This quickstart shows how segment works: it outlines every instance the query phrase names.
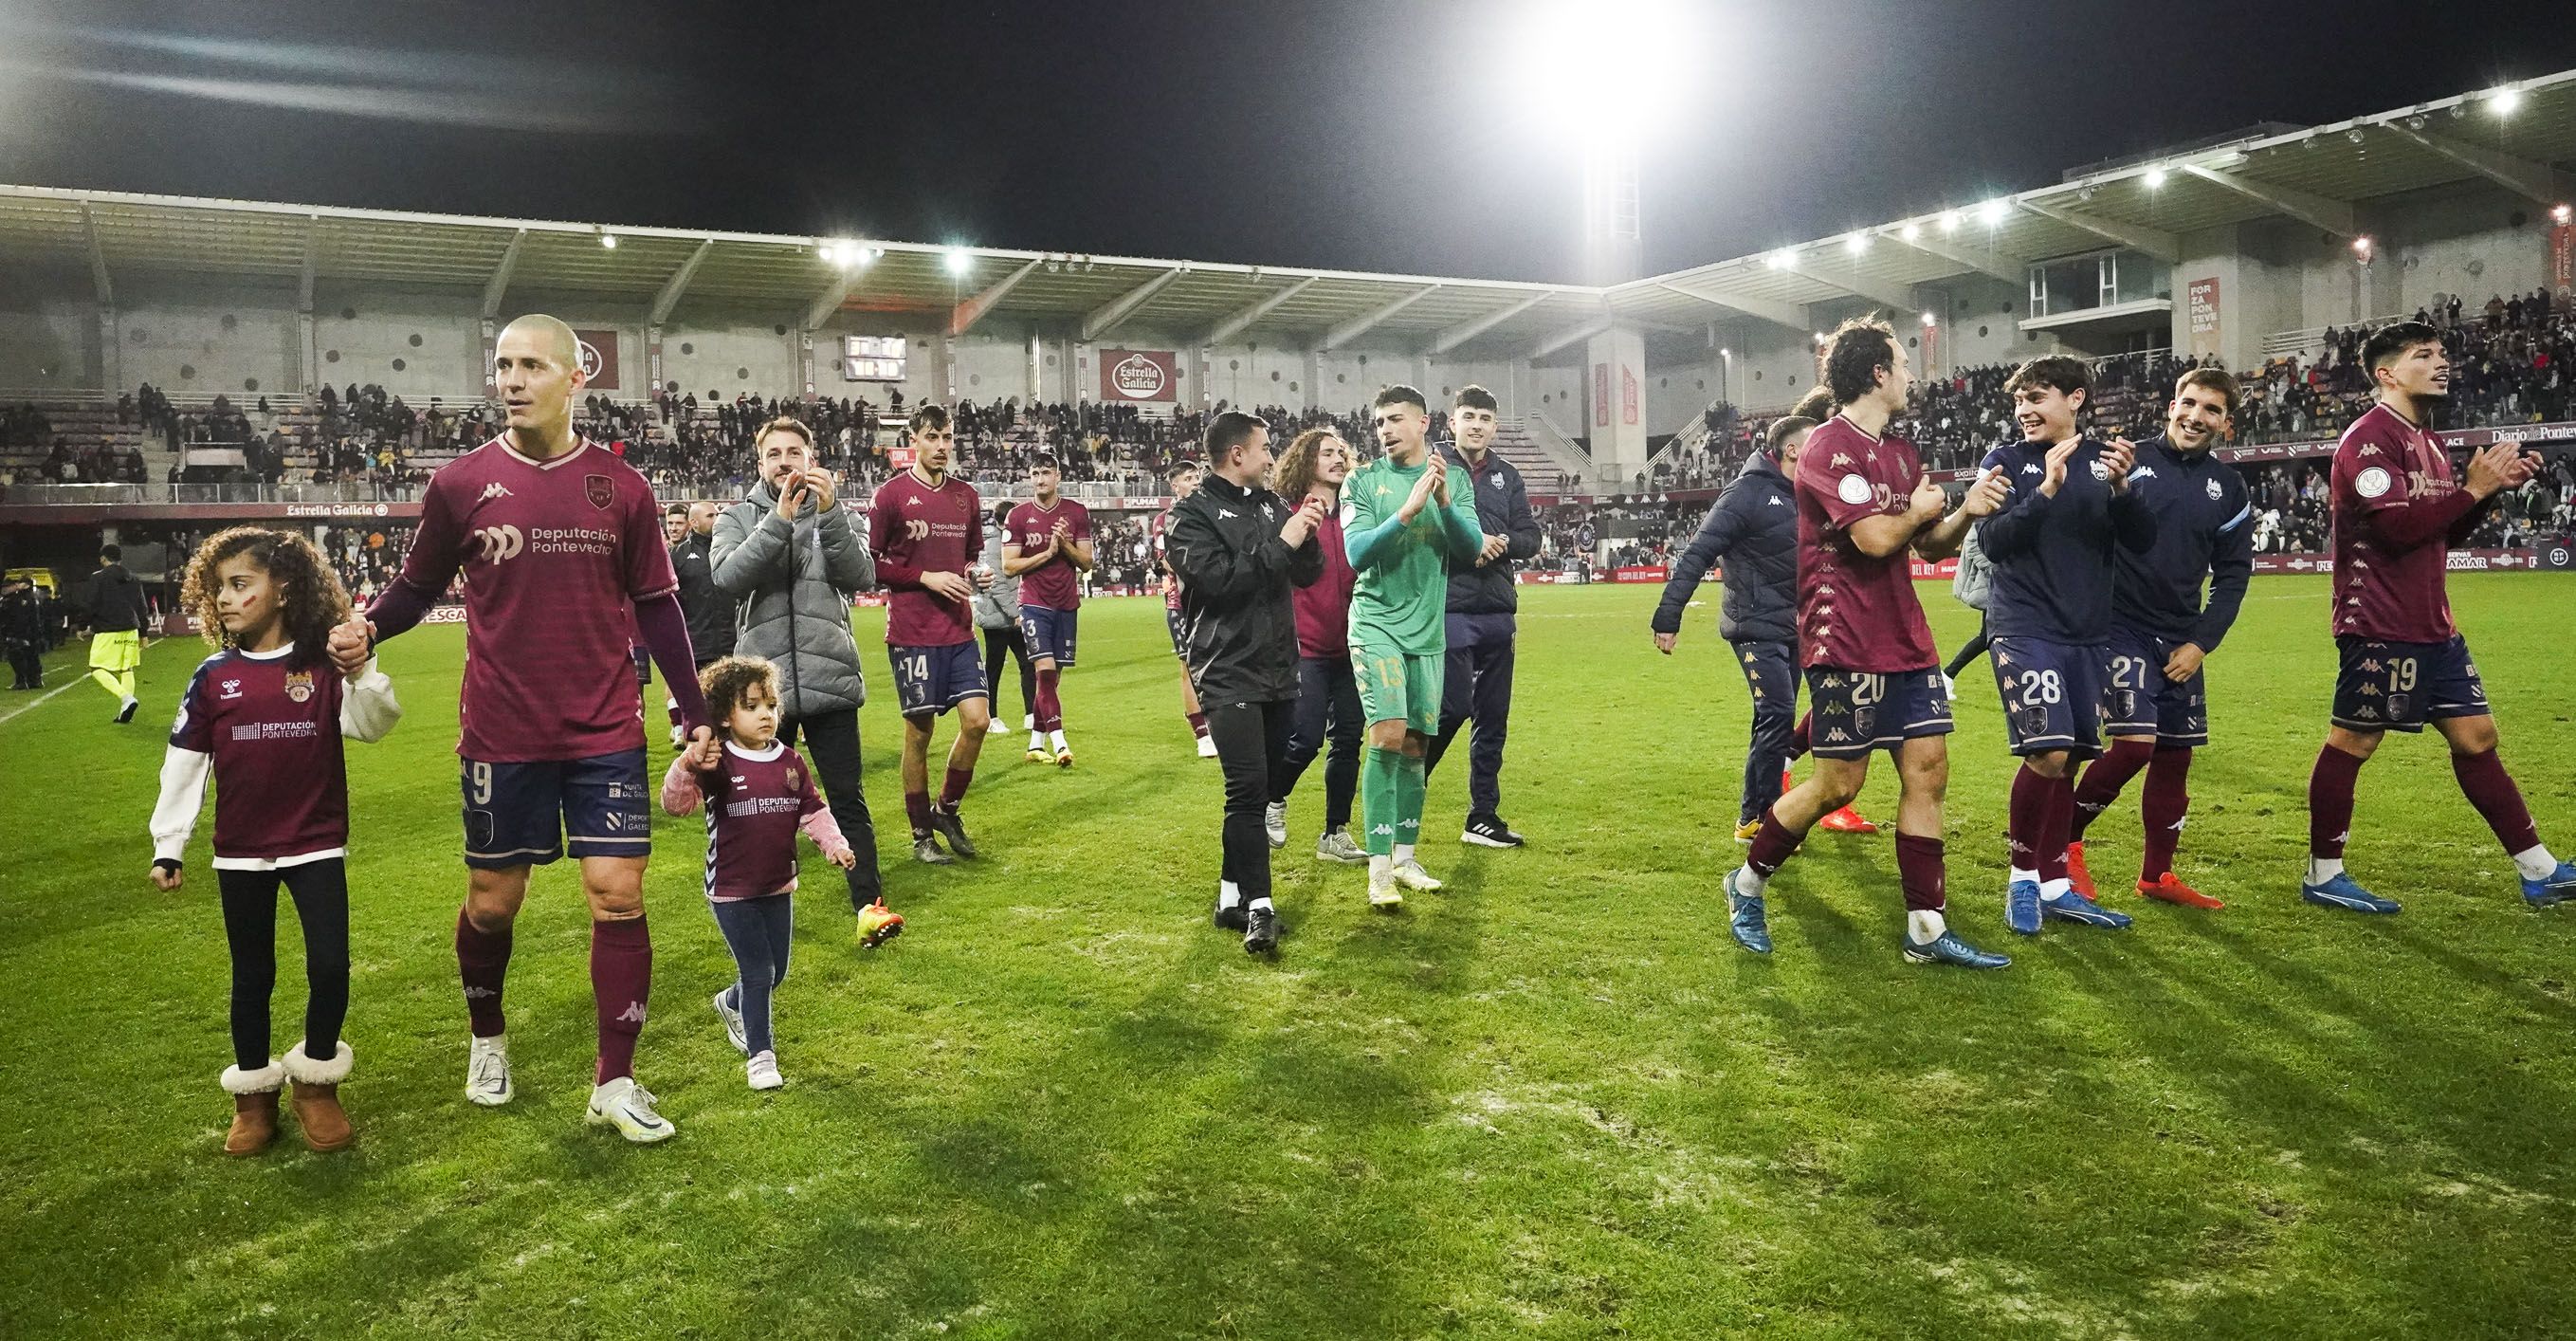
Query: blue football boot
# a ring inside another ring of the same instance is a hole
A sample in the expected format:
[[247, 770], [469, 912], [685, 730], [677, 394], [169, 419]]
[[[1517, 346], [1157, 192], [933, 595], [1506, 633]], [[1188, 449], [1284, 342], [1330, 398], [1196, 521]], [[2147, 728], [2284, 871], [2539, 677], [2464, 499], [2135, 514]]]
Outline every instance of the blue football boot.
[[1972, 969], [1989, 970], [2006, 968], [2012, 961], [2005, 955], [1981, 951], [1963, 941], [1954, 932], [1946, 931], [1931, 942], [1916, 942], [1909, 936], [1902, 936], [1902, 953], [1906, 962], [1916, 964], [1945, 964]]
[[1730, 931], [1738, 943], [1748, 950], [1760, 954], [1768, 954], [1773, 947], [1768, 933], [1765, 904], [1762, 896], [1737, 893], [1737, 878], [1747, 873], [1740, 867], [1726, 876], [1725, 887], [1729, 908]]
[[2042, 928], [2041, 887], [2036, 881], [2012, 881], [2008, 888], [2005, 911], [2007, 926], [2013, 932], [2026, 936], [2037, 936]]
[[2321, 884], [2302, 882], [2301, 897], [2304, 901], [2321, 906], [2368, 914], [2394, 914], [2400, 911], [2399, 903], [2372, 895], [2346, 872], [2340, 872]]
[[2521, 881], [2523, 897], [2533, 908], [2544, 908], [2576, 899], [2576, 862], [2562, 861], [2549, 876], [2537, 880], [2526, 878]]

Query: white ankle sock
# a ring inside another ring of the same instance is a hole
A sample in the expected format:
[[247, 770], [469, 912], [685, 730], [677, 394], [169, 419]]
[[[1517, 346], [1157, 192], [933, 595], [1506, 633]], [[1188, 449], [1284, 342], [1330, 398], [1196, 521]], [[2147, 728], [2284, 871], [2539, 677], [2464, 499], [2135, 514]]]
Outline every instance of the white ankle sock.
[[2544, 845], [2537, 845], [2524, 851], [2512, 854], [2512, 858], [2524, 878], [2536, 880], [2544, 879], [2554, 873], [2558, 864], [2557, 860]]
[[1752, 897], [1763, 897], [1767, 891], [1768, 876], [1764, 876], [1748, 865], [1739, 868], [1734, 882], [1736, 892]]
[[2008, 873], [2008, 882], [2013, 883], [2027, 882], [2035, 884], [2040, 883], [2040, 878], [2035, 869], [2009, 868]]
[[1392, 844], [1392, 862], [1396, 865], [1402, 865], [1415, 860], [1413, 844], [1406, 843]]
[[1909, 939], [1917, 944], [1925, 944], [1937, 939], [1946, 932], [1946, 923], [1942, 912], [1935, 910], [1910, 910], [1907, 914], [1907, 931]]
[[2042, 882], [2042, 896], [2044, 901], [2056, 901], [2071, 896], [2071, 879], [2062, 877]]
[[1273, 911], [1273, 903], [1270, 896], [1265, 895], [1252, 900], [1248, 906], [1252, 910]]
[[1066, 748], [1066, 743], [1063, 731], [1059, 729], [1048, 733], [1048, 739], [1052, 748], [1060, 752]]
[[1238, 884], [1232, 881], [1221, 881], [1219, 903], [1222, 908], [1232, 908], [1242, 904], [1243, 900]]
[[2309, 863], [2307, 883], [2311, 885], [2321, 885], [2344, 872], [2344, 862], [2338, 858], [2312, 858]]
[[1372, 885], [1381, 884], [1391, 880], [1392, 858], [1386, 855], [1371, 854], [1369, 858], [1369, 874]]

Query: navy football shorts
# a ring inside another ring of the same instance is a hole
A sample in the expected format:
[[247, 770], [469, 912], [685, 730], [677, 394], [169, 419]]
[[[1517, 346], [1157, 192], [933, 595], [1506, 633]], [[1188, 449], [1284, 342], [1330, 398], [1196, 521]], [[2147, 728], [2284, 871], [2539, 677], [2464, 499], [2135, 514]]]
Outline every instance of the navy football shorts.
[[900, 714], [907, 717], [931, 716], [943, 713], [969, 698], [989, 698], [979, 646], [971, 640], [944, 646], [888, 646], [895, 676]]
[[1989, 653], [2003, 704], [2011, 753], [2018, 756], [2065, 749], [2075, 758], [2088, 759], [2100, 755], [2105, 649], [2097, 645], [2068, 644], [2027, 637], [1999, 637], [1992, 640]]
[[2376, 641], [2350, 635], [2337, 637], [2340, 665], [2331, 713], [2332, 724], [2356, 731], [2375, 732], [2391, 729], [2419, 733], [2428, 720], [2485, 715], [2491, 711], [2480, 676], [2460, 635], [2441, 643], [2411, 643]]
[[1020, 627], [1026, 646], [1026, 654], [1030, 659], [1051, 658], [1060, 669], [1072, 667], [1075, 663], [1078, 611], [1056, 609], [1022, 603]]
[[645, 857], [650, 851], [651, 795], [644, 749], [638, 749], [580, 759], [557, 761], [491, 762], [460, 759], [466, 865], [473, 868], [497, 870], [555, 862], [568, 852], [574, 857]]
[[1948, 734], [1954, 729], [1951, 709], [1938, 667], [1895, 673], [1868, 673], [1821, 665], [1805, 669], [1810, 693], [1810, 750], [1819, 757], [1848, 760], [1865, 758], [1875, 751], [1900, 747], [1907, 739]]
[[2114, 628], [2107, 646], [2101, 715], [2105, 734], [2114, 737], [2154, 736], [2158, 748], [2196, 748], [2208, 744], [2205, 670], [2197, 670], [2186, 681], [2167, 680], [2162, 669], [2181, 642], [2131, 628]]

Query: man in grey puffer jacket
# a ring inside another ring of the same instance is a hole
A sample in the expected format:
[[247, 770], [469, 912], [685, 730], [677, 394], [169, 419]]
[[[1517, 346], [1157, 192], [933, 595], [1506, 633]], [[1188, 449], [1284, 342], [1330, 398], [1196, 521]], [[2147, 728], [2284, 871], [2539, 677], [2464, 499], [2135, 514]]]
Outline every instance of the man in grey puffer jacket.
[[780, 697], [779, 740], [793, 746], [802, 730], [808, 755], [834, 817], [859, 858], [845, 874], [854, 909], [863, 909], [882, 895], [873, 824], [862, 792], [858, 710], [865, 700], [865, 683], [849, 617], [852, 596], [876, 584], [875, 566], [867, 542], [837, 498], [830, 475], [813, 460], [811, 431], [790, 417], [764, 424], [754, 445], [761, 480], [744, 499], [716, 516], [711, 552], [714, 582], [740, 602], [736, 654], [765, 658], [776, 665]]

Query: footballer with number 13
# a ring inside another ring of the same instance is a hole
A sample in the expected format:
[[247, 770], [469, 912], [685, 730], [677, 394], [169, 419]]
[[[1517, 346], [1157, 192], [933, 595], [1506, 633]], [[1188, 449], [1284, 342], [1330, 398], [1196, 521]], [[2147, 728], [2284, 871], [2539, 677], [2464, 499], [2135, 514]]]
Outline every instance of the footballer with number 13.
[[514, 927], [533, 865], [576, 857], [592, 918], [590, 964], [599, 1048], [588, 1118], [643, 1144], [676, 1134], [632, 1076], [635, 1045], [646, 1018], [653, 957], [642, 898], [652, 822], [641, 701], [629, 640], [639, 632], [678, 703], [696, 768], [717, 760], [658, 507], [648, 483], [625, 461], [574, 431], [571, 404], [586, 380], [574, 331], [551, 315], [515, 319], [497, 339], [494, 384], [508, 424], [501, 435], [439, 469], [427, 486], [419, 528], [401, 572], [364, 615], [333, 630], [330, 655], [345, 675], [359, 671], [375, 643], [414, 627], [462, 574], [469, 645], [459, 710], [469, 893], [456, 925], [455, 947], [472, 1030], [466, 1096], [476, 1105], [499, 1106], [514, 1097], [501, 1004]]
[[2362, 359], [2378, 401], [2345, 431], [2334, 454], [2330, 493], [2333, 546], [2332, 620], [2340, 661], [2328, 735], [2314, 765], [2309, 789], [2311, 860], [2300, 893], [2310, 903], [2364, 913], [2392, 914], [2401, 906], [2367, 891], [2343, 867], [2358, 774], [2390, 729], [2419, 733], [2428, 720], [2447, 739], [2455, 779], [2519, 868], [2523, 897], [2536, 908], [2576, 899], [2576, 864], [2560, 863], [2541, 842], [2523, 797], [2497, 756], [2498, 736], [2482, 683], [2453, 619], [2445, 590], [2449, 547], [2466, 541], [2491, 498], [2532, 478], [2540, 459], [2509, 444], [2497, 443], [2470, 455], [2465, 483], [2455, 480], [2447, 451], [2429, 427], [2430, 410], [2449, 393], [2450, 368], [2440, 331], [2423, 323], [2403, 322], [2380, 328], [2363, 344]]

